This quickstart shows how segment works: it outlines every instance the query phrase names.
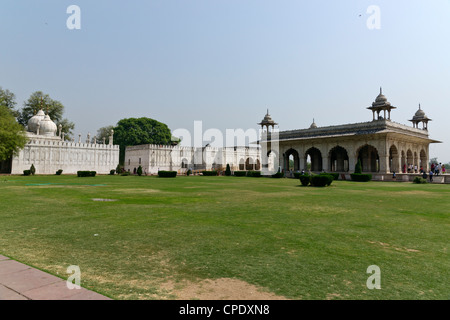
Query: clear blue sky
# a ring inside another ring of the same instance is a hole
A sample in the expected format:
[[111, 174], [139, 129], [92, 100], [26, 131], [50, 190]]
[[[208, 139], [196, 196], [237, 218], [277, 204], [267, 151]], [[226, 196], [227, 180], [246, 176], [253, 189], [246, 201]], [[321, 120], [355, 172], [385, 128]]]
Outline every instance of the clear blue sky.
[[[126, 1], [104, 0], [87, 1], [43, 0], [0, 0], [0, 86], [15, 93], [20, 106], [33, 91], [41, 90], [66, 106], [65, 116], [76, 124], [75, 135], [95, 134], [100, 127], [116, 124], [119, 119], [130, 117], [150, 117], [165, 123], [173, 130], [180, 128], [192, 129], [194, 120], [203, 120], [203, 129], [256, 128], [268, 108], [282, 131], [308, 127], [314, 118], [318, 126], [370, 121], [373, 115], [366, 109], [378, 95], [380, 86], [390, 102], [398, 108], [392, 114], [393, 121], [407, 125], [420, 104], [432, 121], [429, 126], [430, 136], [445, 143], [431, 146], [431, 156], [445, 162], [450, 161], [449, 135], [450, 73], [450, 0], [420, 0], [372, 1], [356, 0], [329, 1], [205, 0], [138, 0]], [[66, 8], [73, 3], [81, 8], [81, 30], [68, 30]], [[369, 30], [366, 25], [369, 5], [377, 5], [381, 11], [380, 30]]]

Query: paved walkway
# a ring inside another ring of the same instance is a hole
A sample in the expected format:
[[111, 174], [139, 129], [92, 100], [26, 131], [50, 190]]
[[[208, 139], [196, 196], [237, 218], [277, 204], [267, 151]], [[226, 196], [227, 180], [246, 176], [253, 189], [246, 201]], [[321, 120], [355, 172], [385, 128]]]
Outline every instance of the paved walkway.
[[71, 290], [67, 288], [66, 281], [62, 279], [13, 260], [7, 257], [0, 255], [0, 300], [111, 300], [111, 299], [89, 290], [83, 288]]

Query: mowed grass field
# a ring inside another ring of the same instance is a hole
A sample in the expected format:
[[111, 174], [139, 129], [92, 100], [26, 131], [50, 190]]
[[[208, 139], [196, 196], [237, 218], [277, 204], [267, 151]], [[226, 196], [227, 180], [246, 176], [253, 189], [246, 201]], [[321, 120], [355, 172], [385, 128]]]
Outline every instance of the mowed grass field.
[[[126, 176], [100, 176], [89, 178], [63, 176], [0, 176], [0, 253], [22, 262], [68, 279], [68, 266], [79, 265], [81, 272], [81, 285], [116, 299], [176, 299], [176, 291], [166, 289], [169, 282], [181, 290], [186, 283], [196, 283], [208, 279], [237, 279], [278, 296], [289, 299], [450, 299], [450, 261], [448, 252], [450, 229], [450, 185], [417, 185], [410, 183], [382, 182], [359, 183], [347, 181], [336, 181], [328, 188], [302, 187], [297, 179], [248, 178], [244, 177], [185, 177], [169, 178]], [[369, 275], [366, 268], [375, 264], [381, 269], [381, 290], [369, 290], [366, 285]], [[92, 199], [108, 199], [117, 201], [96, 201]]]

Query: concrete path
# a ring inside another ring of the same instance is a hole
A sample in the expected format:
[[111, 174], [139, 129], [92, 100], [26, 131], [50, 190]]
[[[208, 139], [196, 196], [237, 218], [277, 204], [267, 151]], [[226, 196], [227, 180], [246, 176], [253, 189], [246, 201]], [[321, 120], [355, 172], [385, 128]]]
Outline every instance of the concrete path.
[[67, 288], [66, 281], [62, 279], [13, 260], [7, 257], [0, 255], [0, 300], [111, 300], [111, 299], [89, 290], [83, 288], [71, 290]]

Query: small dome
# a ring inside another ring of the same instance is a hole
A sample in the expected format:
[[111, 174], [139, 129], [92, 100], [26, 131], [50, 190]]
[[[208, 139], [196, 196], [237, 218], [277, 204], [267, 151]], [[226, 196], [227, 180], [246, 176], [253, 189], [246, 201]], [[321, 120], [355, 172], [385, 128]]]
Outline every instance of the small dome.
[[421, 111], [421, 107], [419, 105], [419, 109], [415, 114], [415, 116], [425, 116], [425, 113], [422, 109]]
[[275, 122], [271, 117], [268, 110], [267, 111], [267, 112], [263, 120], [259, 123], [258, 124], [262, 126], [267, 125], [271, 125], [273, 126], [278, 124], [276, 123]]
[[391, 105], [389, 101], [388, 103], [386, 96], [382, 94], [382, 88], [380, 88], [380, 93], [372, 104], [373, 107], [382, 106], [389, 106]]
[[413, 120], [417, 120], [426, 119], [427, 117], [425, 113], [421, 108], [420, 103], [419, 105], [419, 109], [415, 114], [413, 118]]
[[310, 129], [316, 129], [317, 127], [317, 126], [314, 119], [313, 118], [313, 123], [311, 124]]
[[381, 93], [377, 96], [377, 97], [375, 101], [376, 102], [386, 102], [387, 100], [386, 96]]
[[40, 122], [40, 135], [51, 136], [55, 136], [57, 131], [57, 127], [55, 123], [50, 119], [49, 115], [45, 115], [44, 119]]
[[36, 133], [37, 131], [38, 124], [45, 118], [45, 114], [42, 109], [38, 111], [38, 113], [28, 120], [28, 131]]

